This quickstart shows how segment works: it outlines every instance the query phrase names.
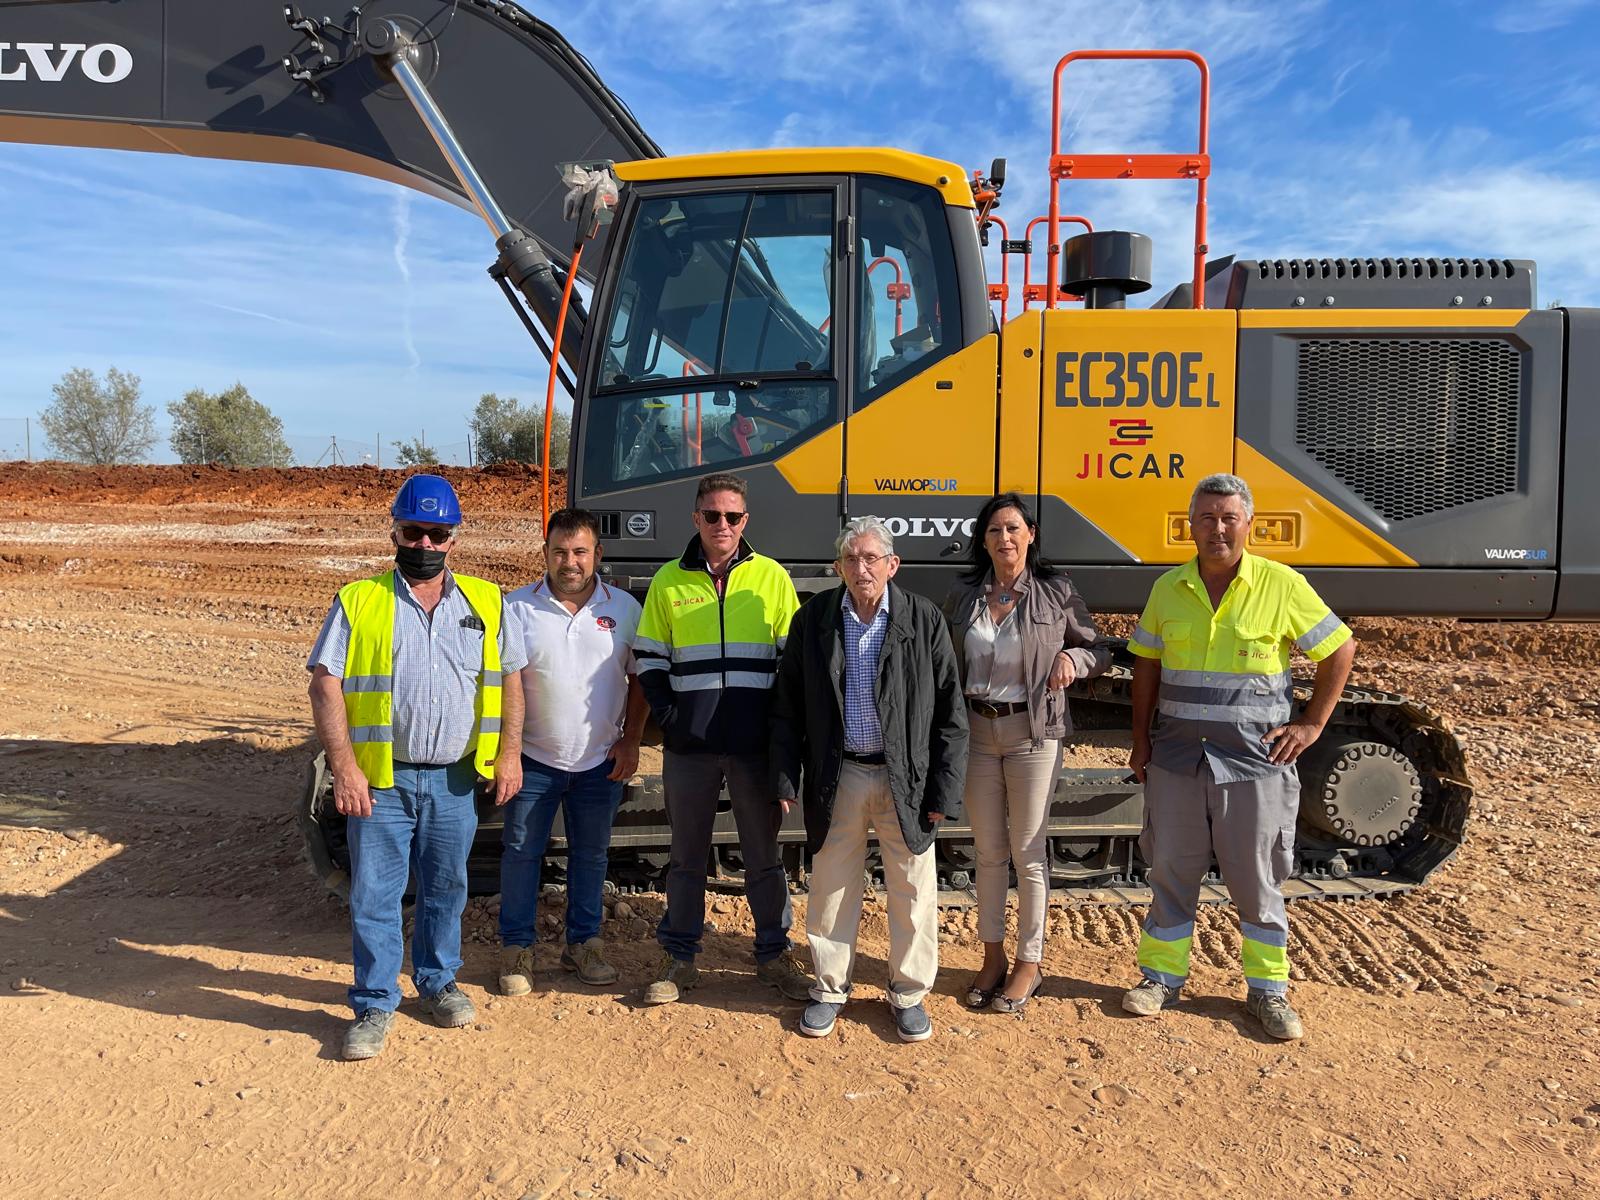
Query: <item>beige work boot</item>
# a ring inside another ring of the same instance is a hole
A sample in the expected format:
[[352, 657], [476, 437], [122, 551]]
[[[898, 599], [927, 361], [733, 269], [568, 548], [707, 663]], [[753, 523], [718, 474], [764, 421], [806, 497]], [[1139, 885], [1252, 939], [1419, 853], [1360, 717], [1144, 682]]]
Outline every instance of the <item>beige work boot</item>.
[[604, 942], [598, 935], [578, 945], [566, 944], [559, 959], [563, 968], [576, 973], [580, 982], [592, 986], [604, 986], [616, 983], [619, 971], [604, 958]]
[[1304, 1029], [1301, 1021], [1283, 994], [1250, 990], [1247, 995], [1246, 1010], [1261, 1023], [1263, 1031], [1273, 1038], [1284, 1040], [1298, 1040], [1304, 1037]]
[[498, 989], [502, 996], [518, 996], [530, 994], [533, 989], [533, 952], [531, 946], [507, 945], [501, 949], [499, 970]]
[[693, 961], [682, 961], [674, 958], [669, 954], [663, 954], [656, 977], [646, 988], [643, 994], [643, 1003], [651, 1005], [673, 1003], [680, 999], [681, 993], [697, 985], [700, 980], [700, 974]]
[[792, 950], [786, 950], [777, 957], [757, 966], [756, 975], [758, 981], [778, 988], [785, 997], [792, 1000], [809, 1000], [812, 981], [810, 974], [802, 967]]
[[1165, 1008], [1176, 1004], [1180, 997], [1180, 990], [1151, 979], [1146, 978], [1123, 995], [1122, 1006], [1124, 1011], [1141, 1016], [1155, 1016]]

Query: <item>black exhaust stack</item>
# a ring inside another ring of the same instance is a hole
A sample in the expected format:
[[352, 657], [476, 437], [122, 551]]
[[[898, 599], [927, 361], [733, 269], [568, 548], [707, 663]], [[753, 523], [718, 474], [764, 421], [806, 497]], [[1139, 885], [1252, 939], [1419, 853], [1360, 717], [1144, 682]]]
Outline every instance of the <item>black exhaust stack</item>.
[[1148, 236], [1133, 232], [1111, 230], [1083, 233], [1065, 242], [1062, 260], [1062, 287], [1069, 293], [1082, 296], [1087, 309], [1120, 309], [1126, 307], [1126, 297], [1147, 291], [1151, 287], [1152, 243]]

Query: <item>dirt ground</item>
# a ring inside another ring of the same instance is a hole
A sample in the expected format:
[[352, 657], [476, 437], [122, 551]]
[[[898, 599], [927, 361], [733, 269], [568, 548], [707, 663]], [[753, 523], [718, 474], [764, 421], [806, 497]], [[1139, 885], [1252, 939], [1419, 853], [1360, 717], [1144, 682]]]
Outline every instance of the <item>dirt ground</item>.
[[[0, 474], [0, 1086], [0, 1196], [338, 1196], [408, 1191], [454, 1197], [694, 1195], [1584, 1197], [1600, 1193], [1600, 774], [1600, 628], [1360, 621], [1359, 681], [1427, 699], [1470, 741], [1478, 804], [1466, 849], [1422, 890], [1392, 901], [1293, 907], [1294, 998], [1309, 1031], [1300, 1044], [1270, 1044], [1241, 1017], [1232, 913], [1203, 913], [1188, 1000], [1156, 1021], [1121, 1016], [1142, 911], [1076, 907], [1052, 911], [1044, 992], [1022, 1018], [965, 1012], [958, 999], [981, 956], [970, 912], [946, 912], [931, 1041], [901, 1045], [881, 1001], [886, 933], [882, 904], [868, 905], [857, 993], [832, 1037], [811, 1042], [793, 1032], [798, 1009], [753, 982], [744, 902], [716, 900], [706, 983], [679, 1005], [647, 1010], [634, 1002], [656, 952], [647, 932], [660, 900], [635, 896], [606, 923], [621, 984], [582, 990], [540, 946], [541, 987], [529, 999], [495, 999], [493, 900], [469, 908], [463, 987], [479, 1006], [478, 1025], [448, 1032], [424, 1024], [408, 1001], [382, 1058], [358, 1065], [337, 1061], [349, 975], [347, 914], [305, 867], [290, 812], [312, 750], [302, 660], [337, 585], [386, 561], [383, 510], [399, 476], [372, 470], [253, 472], [162, 468], [98, 471], [15, 464]], [[458, 566], [514, 584], [536, 570], [537, 475], [513, 472], [460, 479], [471, 523]]]

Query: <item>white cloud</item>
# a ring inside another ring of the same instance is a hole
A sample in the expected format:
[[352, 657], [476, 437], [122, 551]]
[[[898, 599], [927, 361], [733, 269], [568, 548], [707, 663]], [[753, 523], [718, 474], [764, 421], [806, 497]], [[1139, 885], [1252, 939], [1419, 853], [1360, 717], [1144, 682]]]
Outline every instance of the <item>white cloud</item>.
[[1514, 0], [1497, 8], [1490, 18], [1490, 26], [1497, 32], [1514, 35], [1547, 32], [1567, 25], [1586, 11], [1595, 9], [1595, 0]]

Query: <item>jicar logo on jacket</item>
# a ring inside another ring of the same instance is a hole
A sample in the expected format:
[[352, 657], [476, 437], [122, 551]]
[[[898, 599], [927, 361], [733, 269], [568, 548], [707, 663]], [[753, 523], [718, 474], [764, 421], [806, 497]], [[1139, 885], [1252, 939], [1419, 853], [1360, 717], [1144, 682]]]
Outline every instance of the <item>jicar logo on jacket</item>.
[[93, 83], [112, 84], [126, 80], [133, 71], [133, 58], [128, 48], [112, 43], [85, 44], [77, 43], [0, 42], [0, 82], [36, 80], [49, 83], [61, 82], [75, 66], [80, 74]]

